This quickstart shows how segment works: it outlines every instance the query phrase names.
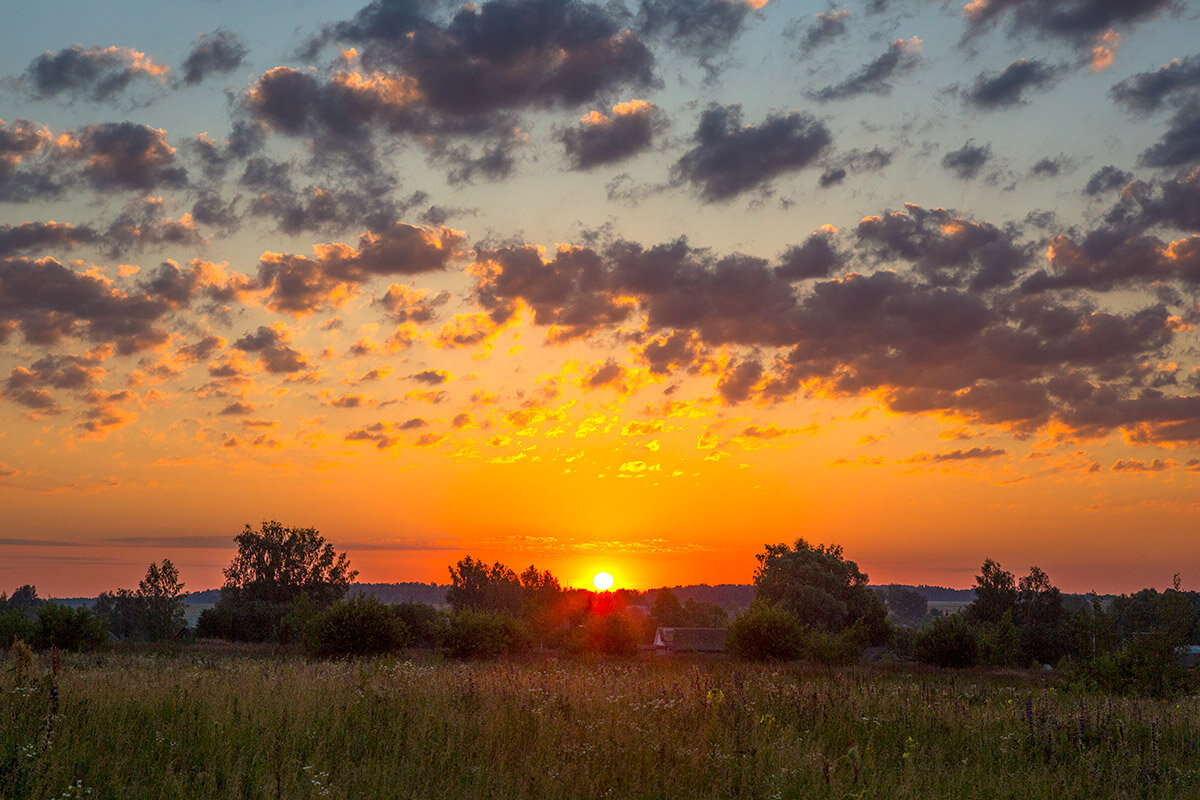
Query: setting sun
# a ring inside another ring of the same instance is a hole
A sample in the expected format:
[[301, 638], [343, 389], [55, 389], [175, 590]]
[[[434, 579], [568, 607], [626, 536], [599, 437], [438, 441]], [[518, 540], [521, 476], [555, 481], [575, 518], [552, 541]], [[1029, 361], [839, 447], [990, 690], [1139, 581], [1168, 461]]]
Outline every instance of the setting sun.
[[593, 579], [593, 584], [598, 591], [606, 591], [612, 588], [614, 581], [613, 576], [607, 572], [600, 572], [595, 575]]

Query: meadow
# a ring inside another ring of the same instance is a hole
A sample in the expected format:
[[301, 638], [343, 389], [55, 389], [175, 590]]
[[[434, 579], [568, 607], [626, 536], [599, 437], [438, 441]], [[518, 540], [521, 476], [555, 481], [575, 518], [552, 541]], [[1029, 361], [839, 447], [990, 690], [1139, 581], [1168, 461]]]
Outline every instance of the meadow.
[[941, 672], [899, 667], [828, 668], [802, 664], [758, 665], [725, 660], [580, 660], [533, 656], [517, 661], [457, 662], [428, 657], [358, 661], [313, 661], [291, 654], [187, 649], [173, 653], [97, 653], [64, 656], [57, 670], [46, 653], [25, 664], [13, 656], [4, 667], [0, 719], [0, 796], [5, 800], [36, 798], [676, 798], [1174, 798], [1200, 795], [1200, 698], [1166, 701], [1066, 692], [1038, 673]]

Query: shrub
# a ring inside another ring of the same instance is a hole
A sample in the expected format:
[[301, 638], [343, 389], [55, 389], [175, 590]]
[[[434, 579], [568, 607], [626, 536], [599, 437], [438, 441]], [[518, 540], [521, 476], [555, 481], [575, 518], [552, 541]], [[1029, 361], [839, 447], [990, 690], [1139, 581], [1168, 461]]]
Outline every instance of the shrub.
[[79, 651], [93, 649], [102, 645], [108, 641], [108, 629], [107, 622], [85, 607], [73, 608], [54, 602], [46, 602], [39, 607], [33, 639], [39, 648], [45, 649], [56, 647], [62, 650]]
[[373, 597], [361, 595], [347, 600], [337, 601], [325, 609], [314, 614], [308, 621], [304, 642], [306, 653], [318, 657], [334, 657], [384, 654], [404, 647], [409, 641], [408, 628], [398, 617], [392, 608]]
[[476, 611], [465, 609], [451, 613], [445, 637], [445, 644], [448, 655], [454, 658], [488, 658], [529, 649], [530, 641], [528, 633], [520, 621], [506, 614], [496, 612]]
[[398, 619], [402, 621], [408, 629], [410, 638], [410, 646], [421, 647], [435, 647], [440, 646], [445, 636], [446, 626], [446, 616], [427, 603], [406, 602], [395, 605], [392, 608]]
[[914, 645], [914, 655], [917, 660], [942, 667], [966, 667], [976, 663], [980, 646], [978, 633], [961, 614], [955, 614], [934, 619], [918, 633]]
[[639, 641], [643, 638], [641, 629], [635, 621], [620, 613], [608, 613], [589, 617], [581, 628], [572, 636], [571, 649], [575, 651], [618, 656], [630, 656], [637, 653]]
[[12, 609], [0, 615], [0, 645], [7, 647], [17, 640], [28, 642], [33, 641], [34, 631], [34, 624], [20, 609]]
[[795, 617], [777, 606], [756, 603], [748, 610], [733, 620], [729, 627], [727, 638], [727, 649], [735, 656], [751, 660], [792, 659], [799, 657], [802, 651], [803, 633]]
[[230, 600], [223, 599], [217, 605], [202, 612], [197, 622], [196, 637], [201, 638], [216, 638], [248, 642], [262, 642], [276, 638], [281, 621], [292, 609], [291, 604], [262, 601]]

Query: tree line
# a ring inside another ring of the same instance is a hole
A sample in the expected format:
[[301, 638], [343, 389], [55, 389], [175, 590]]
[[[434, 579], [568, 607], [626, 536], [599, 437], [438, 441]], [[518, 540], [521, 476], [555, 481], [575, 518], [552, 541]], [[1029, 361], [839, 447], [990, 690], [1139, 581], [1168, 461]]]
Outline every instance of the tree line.
[[184, 625], [184, 587], [170, 559], [151, 564], [137, 588], [102, 593], [92, 609], [42, 600], [33, 586], [21, 586], [9, 597], [0, 593], [0, 641], [76, 650], [94, 648], [111, 640], [161, 642], [193, 637], [295, 645], [316, 658], [388, 653], [408, 647], [438, 648], [453, 658], [489, 657], [537, 649], [629, 656], [652, 640], [657, 627], [727, 628], [727, 649], [738, 658], [853, 663], [868, 653], [952, 668], [1059, 666], [1059, 674], [1082, 685], [1113, 691], [1169, 695], [1194, 687], [1196, 673], [1183, 665], [1187, 646], [1200, 644], [1200, 593], [1181, 590], [1179, 578], [1164, 592], [1148, 589], [1110, 599], [1065, 597], [1040, 567], [1019, 578], [989, 558], [982, 563], [970, 603], [955, 615], [931, 612], [923, 594], [909, 586], [870, 587], [867, 575], [835, 545], [769, 544], [757, 557], [750, 605], [731, 619], [720, 603], [680, 596], [673, 590], [596, 592], [563, 587], [553, 575], [532, 565], [520, 573], [501, 563], [487, 564], [468, 555], [448, 567], [447, 610], [424, 602], [387, 603], [363, 593], [346, 597], [357, 572], [314, 528], [294, 528], [272, 521], [243, 529], [216, 603], [201, 613], [194, 631]]

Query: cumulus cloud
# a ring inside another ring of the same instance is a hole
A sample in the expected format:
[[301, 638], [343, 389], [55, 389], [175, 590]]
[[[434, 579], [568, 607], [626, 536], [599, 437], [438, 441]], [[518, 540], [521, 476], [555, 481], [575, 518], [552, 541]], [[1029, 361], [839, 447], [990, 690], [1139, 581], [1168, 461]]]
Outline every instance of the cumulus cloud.
[[660, 38], [667, 44], [706, 61], [729, 47], [740, 31], [748, 14], [763, 3], [744, 0], [641, 0], [638, 12], [638, 26], [647, 36]]
[[257, 355], [261, 360], [263, 368], [269, 373], [275, 374], [284, 373], [291, 374], [307, 369], [309, 364], [304, 354], [288, 345], [292, 339], [291, 333], [281, 323], [270, 327], [261, 326], [253, 333], [248, 333], [233, 343], [234, 348]]
[[1135, 3], [1124, 0], [991, 0], [973, 0], [962, 8], [969, 36], [991, 27], [1007, 17], [1011, 33], [1030, 31], [1042, 36], [1061, 39], [1088, 48], [1095, 38], [1115, 27], [1133, 25], [1155, 17], [1172, 7], [1174, 0], [1141, 0]]
[[1040, 60], [1021, 59], [1013, 62], [1000, 72], [984, 72], [977, 75], [971, 88], [963, 93], [964, 99], [970, 104], [978, 108], [989, 110], [1011, 107], [1025, 103], [1024, 95], [1031, 91], [1044, 91], [1053, 87], [1065, 72], [1060, 68], [1051, 66]]
[[203, 34], [197, 38], [181, 67], [183, 83], [188, 86], [199, 84], [212, 75], [227, 74], [234, 71], [240, 66], [249, 52], [248, 48], [239, 36], [228, 30], [219, 29], [208, 34]]
[[99, 47], [83, 48], [77, 45], [60, 51], [47, 51], [33, 60], [23, 74], [34, 97], [45, 98], [65, 95], [72, 99], [81, 98], [97, 102], [107, 101], [124, 91], [138, 79], [160, 85], [169, 76], [169, 70], [166, 66], [154, 63], [145, 53], [122, 47]]
[[395, 223], [389, 227], [364, 233], [359, 237], [357, 249], [345, 244], [315, 245], [313, 257], [267, 251], [260, 257], [257, 282], [267, 294], [266, 306], [272, 310], [298, 315], [306, 315], [325, 308], [338, 307], [358, 290], [358, 285], [376, 276], [410, 275], [445, 269], [456, 254], [464, 234], [446, 227], [430, 228]]
[[582, 170], [619, 162], [647, 149], [652, 145], [654, 135], [665, 126], [665, 115], [653, 104], [639, 99], [613, 105], [611, 116], [594, 111], [581, 118], [577, 126], [561, 131], [559, 137], [573, 169]]
[[1139, 163], [1146, 166], [1167, 168], [1187, 165], [1200, 162], [1200, 92], [1196, 96], [1178, 110], [1171, 120], [1167, 130], [1158, 142], [1147, 149], [1139, 156]]
[[895, 75], [911, 70], [918, 64], [922, 43], [919, 38], [913, 37], [907, 40], [899, 39], [894, 40], [883, 54], [866, 64], [857, 72], [847, 77], [842, 81], [807, 94], [811, 98], [821, 102], [845, 99], [865, 94], [885, 95], [891, 93], [892, 85], [887, 81]]
[[773, 114], [757, 125], [742, 124], [740, 104], [722, 107], [711, 106], [703, 113], [694, 138], [695, 146], [681, 157], [675, 166], [676, 175], [700, 188], [700, 197], [707, 202], [728, 200], [743, 192], [765, 185], [778, 176], [799, 170], [813, 163], [831, 143], [832, 137], [824, 123], [807, 114], [792, 112], [785, 115]]
[[961, 148], [947, 153], [941, 160], [941, 165], [961, 180], [970, 180], [976, 177], [984, 166], [992, 157], [990, 145], [976, 146], [973, 140], [969, 140]]
[[815, 14], [811, 23], [803, 32], [800, 38], [801, 43], [807, 51], [845, 35], [847, 31], [847, 20], [850, 12], [846, 9]]
[[498, 0], [462, 6], [445, 24], [433, 19], [433, 4], [417, 2], [390, 3], [377, 0], [362, 9], [353, 20], [330, 26], [324, 38], [362, 45], [363, 63], [370, 69], [399, 70], [412, 81], [425, 106], [439, 114], [458, 118], [527, 107], [575, 106], [592, 101], [611, 90], [645, 88], [654, 84], [653, 57], [644, 43], [624, 26], [611, 7], [574, 0]]

